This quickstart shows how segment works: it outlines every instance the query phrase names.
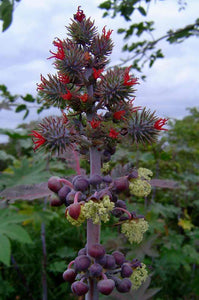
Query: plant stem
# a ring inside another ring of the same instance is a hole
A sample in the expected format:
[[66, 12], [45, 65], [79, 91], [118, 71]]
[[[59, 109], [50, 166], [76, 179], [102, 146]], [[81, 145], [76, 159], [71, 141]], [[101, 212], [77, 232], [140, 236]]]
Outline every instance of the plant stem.
[[[43, 221], [41, 224], [41, 232], [42, 250], [42, 255], [43, 253], [42, 260], [42, 300], [47, 300], [48, 296], [47, 295], [47, 282], [46, 273], [47, 259], [46, 242], [46, 237], [45, 224]], [[45, 197], [44, 201], [44, 205], [43, 209], [45, 212], [46, 208], [47, 202], [47, 197]]]
[[[88, 218], [87, 225], [87, 251], [92, 245], [96, 243], [100, 243], [100, 224], [93, 224], [92, 220]], [[101, 170], [101, 155], [100, 151], [97, 150], [96, 147], [91, 147], [90, 150], [90, 174], [99, 174], [100, 176]], [[89, 291], [86, 296], [86, 300], [98, 300], [99, 297], [97, 287], [97, 283], [94, 279], [90, 279], [89, 282]]]

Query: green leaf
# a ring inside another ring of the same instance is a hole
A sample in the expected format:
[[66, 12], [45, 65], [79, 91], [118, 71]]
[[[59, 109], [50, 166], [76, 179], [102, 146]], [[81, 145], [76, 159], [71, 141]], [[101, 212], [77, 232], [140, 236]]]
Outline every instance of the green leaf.
[[11, 247], [9, 239], [5, 236], [0, 234], [0, 261], [8, 266], [10, 266]]
[[29, 235], [26, 230], [19, 225], [12, 225], [8, 224], [10, 225], [4, 225], [0, 226], [0, 234], [3, 234], [10, 238], [22, 243], [32, 243], [32, 241]]
[[15, 110], [15, 112], [20, 112], [27, 109], [27, 106], [24, 104], [22, 104], [18, 106], [17, 107]]
[[0, 5], [0, 18], [3, 22], [3, 26], [2, 31], [4, 32], [10, 25], [12, 21], [13, 5], [9, 0], [3, 0]]
[[111, 2], [112, 1], [108, 0], [104, 2], [99, 5], [99, 8], [109, 10], [111, 7]]
[[27, 94], [27, 95], [23, 97], [22, 95], [22, 99], [27, 102], [35, 102], [35, 98], [30, 94]]
[[15, 157], [11, 155], [6, 153], [4, 150], [0, 150], [0, 160], [6, 161], [7, 160], [12, 160], [12, 162], [15, 158]]
[[140, 6], [139, 5], [138, 10], [143, 16], [146, 16], [147, 14], [144, 8]]

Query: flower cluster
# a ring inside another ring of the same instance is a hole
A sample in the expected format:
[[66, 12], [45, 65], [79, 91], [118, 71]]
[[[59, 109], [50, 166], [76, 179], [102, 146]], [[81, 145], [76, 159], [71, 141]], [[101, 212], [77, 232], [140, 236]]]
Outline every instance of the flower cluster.
[[145, 168], [139, 168], [138, 171], [138, 177], [136, 178], [132, 178], [130, 183], [129, 188], [131, 194], [140, 197], [145, 197], [149, 195], [151, 191], [151, 186], [149, 182], [151, 180], [151, 176], [153, 175], [152, 171], [149, 170]]
[[134, 243], [139, 243], [141, 242], [143, 238], [143, 234], [147, 231], [149, 226], [147, 220], [146, 222], [144, 218], [137, 218], [139, 219], [134, 219], [126, 221], [122, 224], [121, 228], [121, 232], [126, 236], [130, 243], [136, 242]]
[[130, 278], [130, 279], [132, 283], [132, 289], [134, 290], [138, 289], [141, 285], [146, 279], [148, 277], [148, 273], [146, 269], [146, 265], [143, 263], [141, 263], [141, 266], [137, 267], [133, 272]]

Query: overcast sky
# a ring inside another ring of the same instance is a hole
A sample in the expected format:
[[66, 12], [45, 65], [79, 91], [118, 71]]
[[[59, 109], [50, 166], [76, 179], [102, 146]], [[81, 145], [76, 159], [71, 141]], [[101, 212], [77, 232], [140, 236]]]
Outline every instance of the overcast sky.
[[[66, 37], [66, 26], [77, 9], [78, 4], [84, 10], [85, 14], [95, 20], [95, 24], [100, 31], [106, 23], [108, 29], [114, 29], [112, 36], [115, 46], [111, 60], [112, 65], [120, 62], [120, 58], [126, 58], [128, 54], [121, 52], [123, 42], [122, 35], [118, 35], [116, 31], [118, 27], [128, 27], [130, 23], [126, 23], [120, 16], [114, 19], [108, 18], [102, 18], [103, 10], [96, 8], [103, 0], [94, 0], [90, 1], [82, 0], [77, 1], [57, 0], [21, 0], [15, 9], [13, 22], [10, 28], [0, 35], [0, 84], [5, 84], [13, 94], [20, 94], [24, 95], [28, 93], [36, 95], [36, 83], [40, 82], [40, 74], [46, 75], [55, 71], [52, 65], [52, 60], [45, 59], [49, 56], [49, 50], [53, 48], [52, 42], [56, 36], [62, 39]], [[180, 44], [171, 46], [164, 42], [160, 46], [165, 54], [165, 58], [156, 62], [153, 68], [144, 70], [147, 77], [147, 81], [140, 84], [137, 88], [136, 99], [135, 104], [145, 106], [157, 111], [157, 113], [160, 117], [181, 118], [187, 114], [186, 107], [198, 106], [199, 96], [199, 38], [194, 37]], [[179, 13], [177, 0], [167, 0], [163, 1], [154, 1], [150, 8], [150, 14], [146, 20], [154, 20], [158, 29], [153, 35], [156, 39], [167, 30], [179, 28], [194, 22], [199, 16], [199, 0], [194, 0], [188, 1], [187, 8]], [[0, 114], [0, 127], [13, 128], [22, 121], [23, 114], [17, 114], [7, 111], [2, 111]], [[35, 119], [38, 117], [33, 110], [27, 120]], [[136, 22], [141, 20], [138, 14], [133, 21]], [[135, 77], [139, 77], [139, 73], [135, 73]]]

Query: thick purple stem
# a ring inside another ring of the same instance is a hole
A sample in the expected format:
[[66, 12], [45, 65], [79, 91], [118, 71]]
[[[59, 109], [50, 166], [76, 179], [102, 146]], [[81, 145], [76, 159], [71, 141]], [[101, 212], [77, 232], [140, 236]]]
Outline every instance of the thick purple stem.
[[[87, 252], [91, 245], [92, 245], [96, 243], [100, 243], [100, 225], [94, 224], [93, 223], [91, 219], [88, 219], [87, 224]], [[96, 147], [91, 147], [90, 150], [90, 174], [100, 174], [101, 172], [101, 155], [100, 151], [97, 150]], [[89, 291], [86, 295], [86, 300], [98, 300], [99, 296], [97, 288], [97, 283], [94, 279], [90, 279], [89, 282]]]

